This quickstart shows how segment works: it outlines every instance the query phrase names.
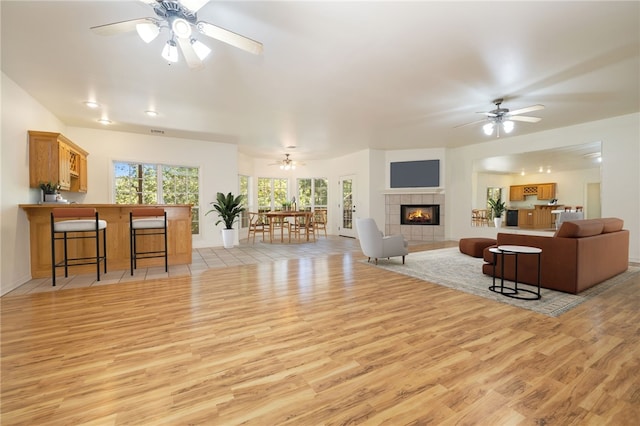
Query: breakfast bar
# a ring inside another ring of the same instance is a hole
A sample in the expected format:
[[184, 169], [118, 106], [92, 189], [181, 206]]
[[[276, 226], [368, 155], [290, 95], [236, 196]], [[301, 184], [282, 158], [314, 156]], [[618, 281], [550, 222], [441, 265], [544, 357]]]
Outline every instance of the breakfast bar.
[[[51, 212], [53, 208], [76, 207], [86, 207], [95, 208], [99, 215], [100, 219], [107, 221], [107, 257], [110, 271], [117, 270], [127, 270], [130, 266], [129, 213], [133, 208], [147, 207], [139, 205], [107, 204], [76, 204], [46, 203], [44, 204], [22, 204], [18, 206], [26, 212], [29, 221], [30, 241], [31, 273], [32, 278], [43, 278], [51, 276]], [[149, 207], [161, 207], [167, 212], [168, 244], [168, 265], [190, 264], [192, 260], [191, 205], [154, 205]], [[74, 257], [80, 257], [86, 252], [95, 253], [95, 249], [80, 243], [76, 244], [69, 242], [69, 250]], [[160, 258], [152, 258], [140, 261], [140, 267], [164, 266], [164, 260]], [[73, 266], [69, 273], [75, 274], [95, 272], [95, 266], [86, 265], [82, 266]], [[144, 250], [153, 250], [163, 242], [159, 239], [148, 242], [149, 246]]]

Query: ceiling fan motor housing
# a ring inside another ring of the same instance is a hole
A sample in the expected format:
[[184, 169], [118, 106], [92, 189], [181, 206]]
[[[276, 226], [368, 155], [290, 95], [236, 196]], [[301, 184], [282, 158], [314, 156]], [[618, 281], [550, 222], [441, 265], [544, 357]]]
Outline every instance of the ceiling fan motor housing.
[[166, 19], [170, 22], [178, 18], [186, 20], [189, 24], [195, 25], [197, 21], [196, 14], [182, 6], [179, 2], [175, 1], [161, 1], [153, 5], [154, 10], [156, 14], [161, 18]]
[[496, 105], [497, 108], [489, 112], [497, 117], [501, 117], [508, 113], [510, 109], [505, 108], [501, 108], [500, 106], [503, 101], [503, 99], [497, 99], [492, 102]]

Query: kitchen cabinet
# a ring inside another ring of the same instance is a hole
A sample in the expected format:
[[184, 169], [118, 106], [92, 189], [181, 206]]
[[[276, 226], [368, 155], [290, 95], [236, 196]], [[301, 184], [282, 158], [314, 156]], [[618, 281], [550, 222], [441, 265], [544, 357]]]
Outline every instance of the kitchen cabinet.
[[29, 131], [29, 187], [38, 188], [42, 182], [50, 182], [59, 183], [62, 190], [77, 192], [87, 192], [87, 159], [88, 153], [77, 145], [59, 133], [35, 131]]
[[536, 184], [516, 185], [510, 186], [510, 201], [524, 201], [527, 196], [537, 196], [537, 200], [549, 200], [555, 198], [556, 187], [556, 183], [545, 183], [543, 184]]
[[509, 196], [510, 201], [523, 201], [525, 198], [524, 193], [523, 191], [524, 187], [520, 185], [516, 185], [518, 186], [510, 186], [510, 198]]
[[555, 188], [556, 184], [554, 183], [547, 183], [545, 184], [538, 184], [537, 192], [537, 196], [538, 200], [547, 200], [554, 199], [555, 197]]
[[525, 227], [534, 228], [534, 209], [518, 209], [518, 227]]

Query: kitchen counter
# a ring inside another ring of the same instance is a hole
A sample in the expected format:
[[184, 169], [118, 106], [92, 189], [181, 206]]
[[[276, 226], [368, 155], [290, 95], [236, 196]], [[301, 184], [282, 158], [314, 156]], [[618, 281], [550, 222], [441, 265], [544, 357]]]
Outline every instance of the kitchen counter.
[[[30, 225], [30, 244], [31, 270], [32, 278], [43, 278], [51, 276], [51, 246], [50, 215], [52, 208], [77, 207], [87, 207], [94, 208], [98, 211], [100, 220], [107, 220], [107, 271], [122, 270], [130, 270], [129, 213], [132, 208], [147, 207], [163, 207], [167, 213], [168, 260], [169, 265], [188, 264], [192, 263], [191, 205], [155, 205], [85, 204], [45, 203], [43, 204], [22, 204], [18, 206], [26, 212]], [[74, 240], [69, 242], [69, 257], [81, 257], [85, 251], [89, 255], [95, 255], [95, 249], [91, 244], [84, 246], [85, 240]], [[138, 267], [163, 266], [165, 260], [161, 258], [138, 260]], [[95, 272], [95, 264], [70, 267], [70, 274], [89, 273]], [[151, 238], [144, 242], [146, 250], [161, 249], [162, 241]], [[62, 241], [58, 242], [62, 248]]]
[[[530, 206], [533, 208], [518, 208], [518, 226], [522, 228], [547, 229], [552, 229], [554, 226], [554, 216], [551, 212], [552, 210], [563, 209], [564, 205], [549, 205], [546, 204], [542, 205], [538, 205]], [[515, 210], [514, 208], [509, 210]]]

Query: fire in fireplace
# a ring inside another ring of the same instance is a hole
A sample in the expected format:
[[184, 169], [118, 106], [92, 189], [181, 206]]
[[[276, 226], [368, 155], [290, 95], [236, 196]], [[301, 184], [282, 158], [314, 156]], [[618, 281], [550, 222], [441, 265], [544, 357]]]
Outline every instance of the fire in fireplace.
[[401, 205], [401, 224], [406, 225], [439, 225], [439, 205]]

